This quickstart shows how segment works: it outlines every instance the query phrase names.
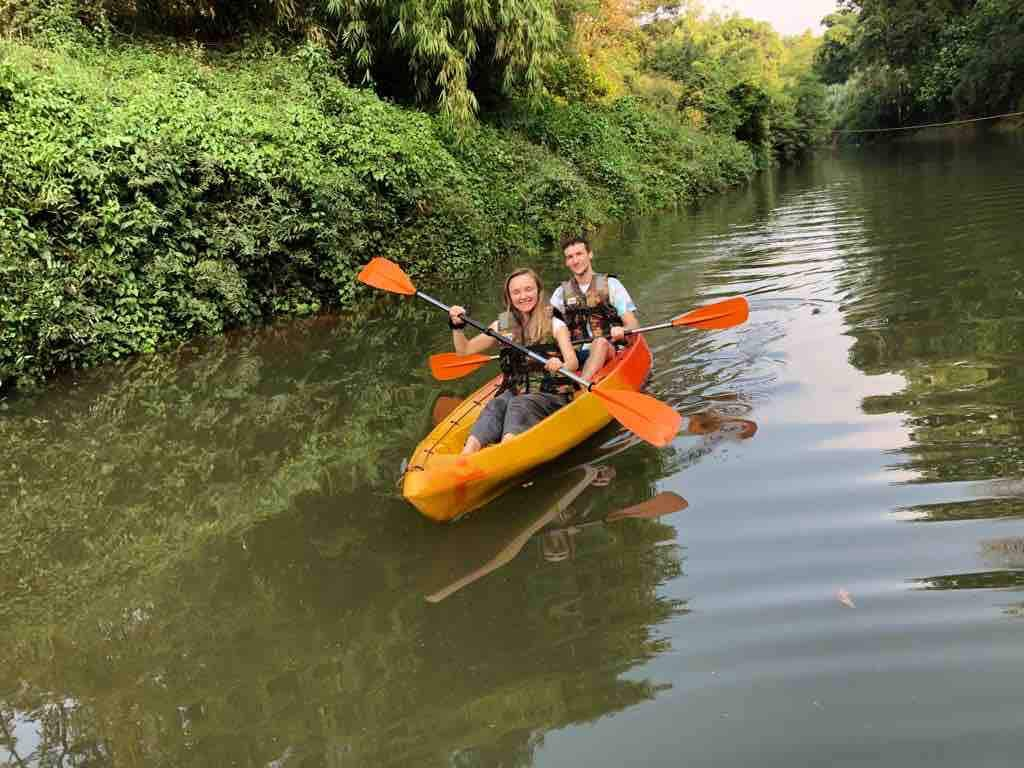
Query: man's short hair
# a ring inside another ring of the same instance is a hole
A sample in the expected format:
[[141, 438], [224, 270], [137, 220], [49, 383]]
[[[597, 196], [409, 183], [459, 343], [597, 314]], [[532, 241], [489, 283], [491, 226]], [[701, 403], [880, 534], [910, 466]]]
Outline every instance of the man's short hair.
[[590, 252], [591, 248], [589, 241], [584, 233], [575, 233], [563, 237], [561, 241], [561, 249], [563, 252], [572, 245], [579, 243], [583, 244], [587, 251]]

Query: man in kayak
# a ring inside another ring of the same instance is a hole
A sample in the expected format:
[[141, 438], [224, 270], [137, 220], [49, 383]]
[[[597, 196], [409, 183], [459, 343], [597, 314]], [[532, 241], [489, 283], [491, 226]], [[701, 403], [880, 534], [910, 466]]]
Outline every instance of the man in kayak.
[[[504, 282], [505, 310], [489, 328], [519, 344], [528, 346], [549, 358], [543, 368], [513, 348], [502, 347], [501, 364], [504, 376], [498, 392], [487, 404], [476, 421], [462, 451], [463, 455], [473, 453], [490, 444], [503, 442], [528, 429], [569, 402], [574, 390], [572, 382], [557, 373], [561, 368], [574, 373], [579, 364], [566, 325], [553, 315], [553, 310], [545, 295], [541, 279], [533, 269], [514, 270]], [[452, 305], [449, 309], [449, 324], [452, 329], [455, 352], [462, 355], [479, 353], [499, 344], [492, 336], [480, 334], [468, 340], [464, 333], [464, 307]]]
[[623, 341], [625, 330], [639, 327], [635, 305], [621, 282], [614, 276], [594, 272], [592, 264], [593, 254], [587, 239], [581, 235], [574, 235], [564, 239], [561, 244], [566, 266], [571, 273], [571, 278], [560, 285], [551, 296], [551, 305], [563, 318], [574, 342], [588, 340], [588, 344], [577, 354], [582, 378], [590, 380], [614, 354], [614, 343]]

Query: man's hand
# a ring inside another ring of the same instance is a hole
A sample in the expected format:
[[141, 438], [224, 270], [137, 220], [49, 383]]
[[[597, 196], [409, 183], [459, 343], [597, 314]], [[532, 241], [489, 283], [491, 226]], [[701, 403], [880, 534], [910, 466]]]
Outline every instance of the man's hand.
[[610, 331], [611, 340], [614, 342], [620, 342], [624, 340], [625, 334], [625, 328], [621, 326], [613, 326]]

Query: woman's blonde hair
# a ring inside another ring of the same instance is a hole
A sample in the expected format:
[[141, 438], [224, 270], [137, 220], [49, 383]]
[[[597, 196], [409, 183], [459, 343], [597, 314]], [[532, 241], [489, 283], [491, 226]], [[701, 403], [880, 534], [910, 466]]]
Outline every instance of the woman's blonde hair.
[[[512, 313], [522, 331], [522, 343], [528, 345], [537, 343], [542, 339], [552, 335], [552, 312], [541, 278], [532, 268], [518, 268], [509, 274], [504, 285], [504, 298], [507, 311]], [[538, 297], [536, 305], [530, 314], [529, 320], [524, 323], [524, 317], [513, 305], [510, 293], [510, 284], [513, 279], [523, 275], [529, 275], [536, 284]]]

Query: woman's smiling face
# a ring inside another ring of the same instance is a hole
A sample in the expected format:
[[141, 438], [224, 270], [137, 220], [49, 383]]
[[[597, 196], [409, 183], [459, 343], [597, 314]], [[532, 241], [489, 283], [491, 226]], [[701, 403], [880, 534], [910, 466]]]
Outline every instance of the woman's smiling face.
[[509, 282], [507, 287], [508, 297], [512, 307], [524, 314], [532, 311], [538, 303], [538, 285], [532, 276], [528, 274], [522, 274], [512, 278]]

